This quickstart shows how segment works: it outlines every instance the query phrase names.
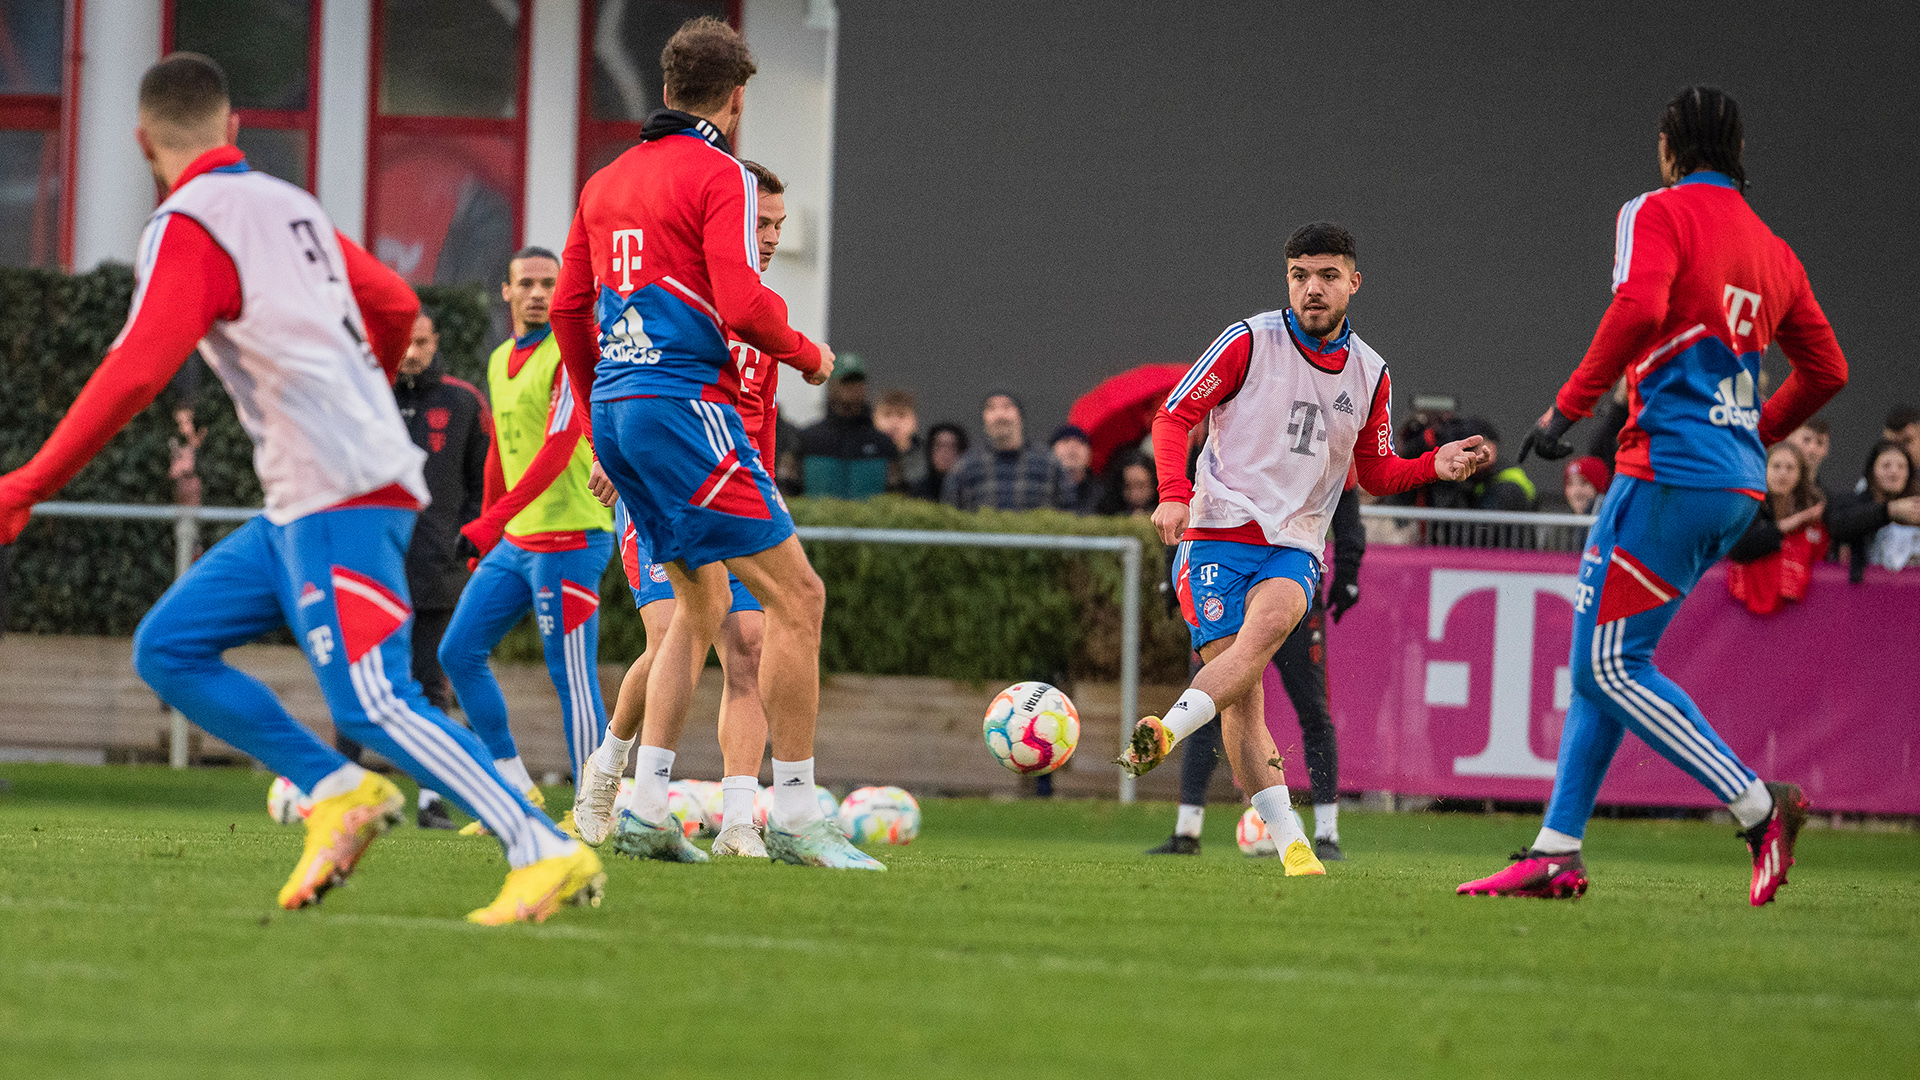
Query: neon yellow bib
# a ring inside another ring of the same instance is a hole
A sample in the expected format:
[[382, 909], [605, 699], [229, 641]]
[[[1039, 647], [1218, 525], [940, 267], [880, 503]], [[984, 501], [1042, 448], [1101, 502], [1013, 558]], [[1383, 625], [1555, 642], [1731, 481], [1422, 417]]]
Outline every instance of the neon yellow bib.
[[[511, 339], [501, 344], [490, 357], [488, 373], [496, 442], [504, 476], [509, 489], [517, 485], [546, 439], [560, 354], [555, 337], [550, 333], [536, 347], [517, 373], [508, 375], [509, 361], [515, 345]], [[506, 524], [506, 533], [515, 537], [544, 533], [611, 529], [611, 512], [591, 494], [588, 484], [592, 461], [591, 447], [583, 438], [575, 449], [572, 461], [548, 488]]]

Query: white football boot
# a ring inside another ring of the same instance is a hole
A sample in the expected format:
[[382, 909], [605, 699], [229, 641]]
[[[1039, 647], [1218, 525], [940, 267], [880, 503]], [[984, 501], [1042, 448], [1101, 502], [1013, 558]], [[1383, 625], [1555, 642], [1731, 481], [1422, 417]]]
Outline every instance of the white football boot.
[[589, 845], [596, 846], [605, 841], [612, 828], [615, 804], [622, 780], [620, 773], [603, 770], [598, 754], [589, 755], [573, 809], [573, 820], [581, 839]]
[[743, 857], [769, 859], [768, 851], [760, 832], [751, 821], [743, 821], [725, 827], [711, 846], [711, 855], [716, 858], [725, 857]]

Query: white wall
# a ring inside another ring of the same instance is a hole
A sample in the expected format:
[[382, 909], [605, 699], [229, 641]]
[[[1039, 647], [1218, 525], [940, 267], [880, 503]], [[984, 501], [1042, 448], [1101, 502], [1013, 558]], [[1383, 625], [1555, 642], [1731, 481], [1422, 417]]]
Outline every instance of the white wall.
[[153, 176], [133, 137], [138, 120], [138, 79], [159, 56], [161, 23], [159, 3], [115, 3], [97, 0], [84, 6], [84, 55], [80, 73], [76, 171], [74, 179], [74, 268], [83, 271], [109, 260], [132, 263], [143, 226], [156, 204]]
[[[787, 300], [792, 325], [818, 340], [828, 340], [828, 296], [831, 238], [833, 114], [837, 13], [831, 0], [745, 0], [742, 28], [760, 69], [748, 86], [739, 150], [742, 155], [770, 167], [786, 183], [789, 218], [782, 244], [766, 276], [767, 283]], [[782, 378], [778, 393], [779, 405], [789, 420], [804, 426], [824, 413], [824, 390], [795, 377]]]
[[592, 0], [534, 0], [531, 31], [528, 98], [524, 244], [544, 246], [558, 252], [564, 247], [574, 211], [580, 51], [583, 3]]
[[316, 195], [337, 228], [357, 242], [364, 242], [370, 73], [371, 0], [322, 0], [322, 28], [316, 146], [317, 150]]

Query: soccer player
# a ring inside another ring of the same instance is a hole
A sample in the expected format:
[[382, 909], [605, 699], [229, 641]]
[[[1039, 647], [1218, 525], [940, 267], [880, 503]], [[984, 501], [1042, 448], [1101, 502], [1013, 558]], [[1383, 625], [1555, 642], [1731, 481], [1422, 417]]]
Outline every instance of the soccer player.
[[278, 897], [288, 910], [313, 904], [354, 870], [369, 845], [398, 819], [405, 799], [393, 783], [348, 761], [293, 718], [263, 683], [225, 664], [222, 653], [285, 624], [303, 646], [337, 725], [485, 822], [504, 845], [511, 870], [496, 902], [467, 916], [480, 924], [543, 920], [563, 902], [598, 902], [605, 878], [595, 853], [559, 830], [497, 775], [478, 740], [428, 703], [410, 671], [411, 612], [403, 567], [408, 540], [426, 495], [421, 452], [410, 441], [390, 388], [419, 304], [401, 279], [337, 233], [317, 201], [295, 186], [250, 169], [233, 143], [238, 128], [221, 69], [203, 56], [177, 52], [150, 67], [141, 81], [136, 137], [166, 195], [143, 234], [129, 322], [43, 448], [28, 464], [0, 479], [0, 543], [15, 539], [35, 503], [53, 494], [164, 387], [195, 345], [228, 389], [253, 443], [266, 511], [216, 544], [163, 595], [135, 632], [133, 665], [148, 685], [204, 729], [288, 777], [313, 800], [303, 854]]
[[[1653, 666], [1653, 652], [1684, 597], [1741, 536], [1765, 493], [1764, 448], [1786, 437], [1845, 385], [1847, 365], [1797, 257], [1744, 202], [1743, 134], [1736, 102], [1720, 89], [1695, 85], [1668, 103], [1659, 127], [1658, 160], [1665, 187], [1627, 201], [1617, 219], [1612, 301], [1583, 360], [1528, 438], [1526, 446], [1556, 460], [1572, 450], [1561, 437], [1625, 373], [1630, 416], [1620, 435], [1616, 471], [1581, 559], [1570, 662], [1574, 692], [1561, 738], [1554, 788], [1541, 832], [1505, 871], [1458, 886], [1457, 893], [1576, 898], [1587, 888], [1581, 841], [1607, 767], [1628, 729], [1727, 803], [1753, 856], [1750, 904], [1765, 905], [1785, 882], [1807, 803], [1796, 784], [1762, 782], [1717, 735], [1688, 695]], [[1771, 341], [1782, 346], [1793, 372], [1763, 407], [1755, 398], [1761, 358]]]
[[[792, 522], [735, 408], [738, 376], [726, 343], [730, 334], [776, 362], [791, 362], [813, 383], [830, 376], [834, 354], [787, 326], [785, 303], [758, 278], [756, 179], [729, 152], [755, 63], [738, 33], [721, 20], [705, 16], [681, 26], [662, 52], [666, 108], [650, 115], [640, 143], [586, 181], [565, 252], [554, 320], [575, 392], [589, 408], [595, 451], [654, 560], [664, 567], [677, 603], [648, 679], [645, 716], [671, 732], [685, 722], [697, 658], [704, 657], [729, 609], [729, 570], [766, 609], [759, 683], [773, 748], [774, 799], [765, 838], [769, 856], [786, 863], [883, 870], [825, 818], [813, 794], [813, 737], [818, 705], [818, 656], [825, 590], [793, 532]], [[677, 828], [664, 813], [652, 820], [622, 808], [616, 828], [631, 834]], [[653, 783], [658, 771], [643, 768], [637, 782]], [[649, 845], [636, 834], [623, 850]], [[665, 806], [648, 795], [641, 809]]]
[[576, 786], [584, 780], [585, 764], [606, 729], [606, 714], [597, 669], [599, 584], [614, 547], [611, 515], [588, 488], [593, 453], [582, 437], [587, 427], [570, 391], [548, 315], [559, 272], [559, 260], [547, 249], [529, 246], [510, 257], [501, 291], [512, 318], [513, 339], [500, 343], [489, 359], [488, 378], [496, 438], [487, 459], [485, 509], [460, 531], [466, 545], [482, 556], [460, 599], [440, 646], [440, 658], [472, 726], [491, 753], [498, 771], [539, 806], [544, 802], [520, 758], [509, 727], [507, 705], [487, 659], [502, 637], [533, 608], [550, 677], [558, 695]]
[[[635, 798], [646, 802], [634, 812], [644, 820], [660, 820], [680, 730], [643, 724], [646, 686], [654, 658], [670, 624], [674, 603], [665, 568], [652, 560], [603, 472], [595, 472], [595, 492], [614, 505], [616, 534], [624, 570], [647, 632], [647, 647], [623, 678], [607, 736], [591, 759], [575, 819], [584, 837], [598, 843], [610, 828], [614, 797], [635, 737], [642, 736], [640, 776], [647, 782], [635, 784]], [[711, 855], [767, 858], [764, 840], [754, 822], [754, 801], [759, 791], [758, 774], [767, 736], [766, 717], [760, 701], [758, 675], [764, 623], [763, 607], [730, 575], [731, 608], [720, 626], [719, 647], [723, 678], [718, 727], [723, 758], [722, 819]], [[735, 340], [728, 345], [739, 379], [737, 410], [762, 462], [774, 461], [778, 368], [751, 345]], [[764, 165], [742, 161], [757, 183], [756, 241], [762, 273], [771, 264], [786, 217], [783, 182]], [[669, 861], [702, 862], [708, 857], [675, 831], [626, 833], [651, 846], [632, 853]]]
[[[1410, 461], [1393, 453], [1390, 382], [1385, 361], [1352, 331], [1345, 313], [1361, 282], [1352, 236], [1337, 224], [1313, 223], [1296, 230], [1286, 243], [1289, 308], [1253, 316], [1228, 328], [1198, 360], [1155, 415], [1153, 433], [1161, 500], [1151, 516], [1165, 544], [1179, 544], [1171, 574], [1184, 610], [1196, 612], [1191, 641], [1205, 663], [1164, 719], [1148, 715], [1138, 723], [1118, 763], [1137, 776], [1163, 761], [1172, 746], [1220, 714], [1229, 765], [1273, 834], [1288, 876], [1326, 872], [1295, 818], [1274, 741], [1263, 720], [1262, 670], [1306, 614], [1319, 589], [1320, 557], [1328, 522], [1352, 468], [1366, 491], [1384, 496], [1440, 479], [1461, 480], [1492, 458], [1479, 437], [1449, 443]], [[1212, 423], [1191, 482], [1185, 467], [1189, 431], [1205, 417]]]

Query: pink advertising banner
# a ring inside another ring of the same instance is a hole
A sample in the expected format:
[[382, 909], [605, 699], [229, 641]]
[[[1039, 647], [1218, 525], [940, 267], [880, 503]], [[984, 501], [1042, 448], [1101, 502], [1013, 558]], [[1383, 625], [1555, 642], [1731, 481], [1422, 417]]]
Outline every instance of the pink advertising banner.
[[[1577, 554], [1376, 546], [1368, 551], [1361, 573], [1362, 601], [1328, 632], [1329, 697], [1340, 735], [1341, 788], [1486, 799], [1546, 800], [1572, 685], [1568, 665]], [[1850, 585], [1841, 566], [1817, 566], [1807, 600], [1770, 616], [1755, 617], [1726, 593], [1724, 564], [1711, 571], [1684, 602], [1656, 654], [1656, 662], [1692, 696], [1728, 744], [1764, 778], [1798, 781], [1817, 810], [1920, 815], [1920, 572], [1870, 571], [1863, 585]], [[1602, 804], [1714, 806], [1714, 796], [1631, 734], [1621, 746], [1600, 796]], [[1283, 748], [1299, 746], [1299, 737], [1277, 675], [1267, 669], [1268, 714]]]

